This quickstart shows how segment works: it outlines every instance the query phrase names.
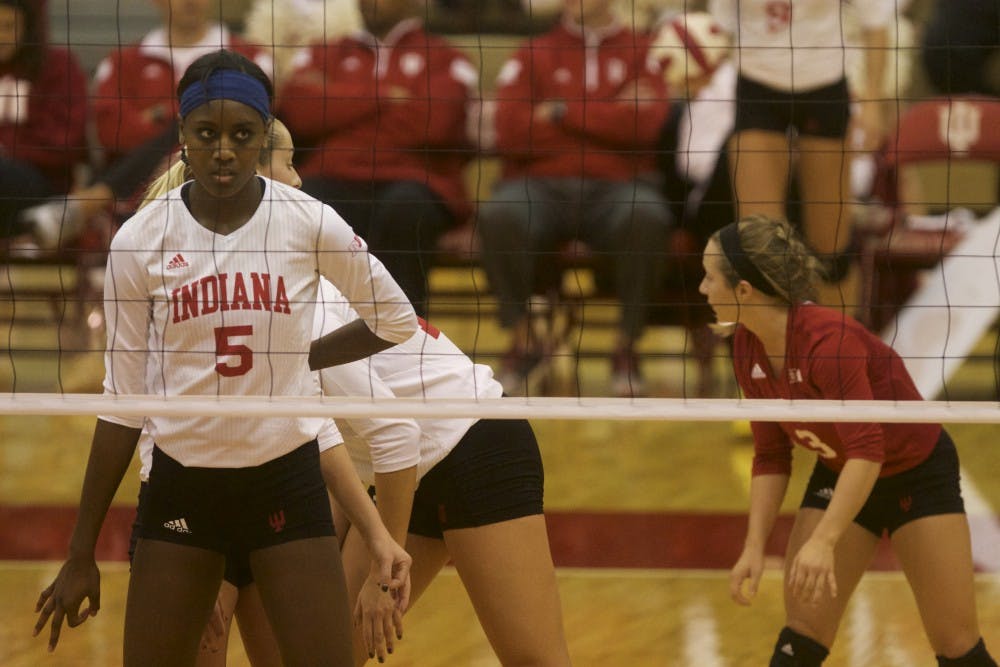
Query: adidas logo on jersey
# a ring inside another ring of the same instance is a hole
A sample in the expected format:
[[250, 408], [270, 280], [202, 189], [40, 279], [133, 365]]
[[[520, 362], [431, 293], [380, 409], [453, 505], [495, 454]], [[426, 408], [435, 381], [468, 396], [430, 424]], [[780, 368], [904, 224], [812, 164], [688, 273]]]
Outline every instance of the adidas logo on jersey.
[[167, 528], [179, 533], [189, 534], [193, 531], [189, 529], [185, 518], [181, 518], [167, 521], [163, 524], [163, 527]]
[[815, 491], [814, 495], [827, 501], [831, 500], [833, 495], [834, 491], [832, 487], [825, 487]]
[[780, 652], [788, 656], [794, 657], [794, 650], [791, 643], [786, 643], [781, 647]]
[[182, 254], [178, 253], [170, 260], [166, 266], [166, 270], [170, 270], [187, 267], [189, 266], [188, 262], [183, 258]]
[[750, 374], [752, 379], [765, 379], [766, 375], [762, 368], [756, 362], [753, 366]]

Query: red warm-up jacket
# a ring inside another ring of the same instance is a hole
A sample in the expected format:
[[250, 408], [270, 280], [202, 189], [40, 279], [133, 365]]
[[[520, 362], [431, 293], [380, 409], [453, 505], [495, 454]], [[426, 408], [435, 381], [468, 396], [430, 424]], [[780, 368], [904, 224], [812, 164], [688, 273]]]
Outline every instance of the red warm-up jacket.
[[167, 130], [177, 115], [176, 87], [187, 64], [199, 56], [223, 48], [230, 49], [253, 60], [270, 76], [273, 68], [270, 56], [261, 49], [250, 45], [220, 25], [212, 28], [201, 44], [183, 48], [168, 47], [165, 31], [161, 28], [153, 30], [138, 43], [112, 52], [98, 65], [92, 102], [98, 138], [111, 160], [138, 147]]
[[[669, 109], [668, 95], [658, 60], [648, 57], [649, 38], [616, 23], [602, 30], [584, 30], [563, 22], [547, 33], [529, 41], [502, 68], [497, 80], [496, 99], [497, 149], [504, 161], [504, 177], [576, 177], [626, 181], [655, 171], [655, 154], [658, 138]], [[538, 104], [548, 101], [564, 104], [564, 115], [553, 121], [534, 113]]]
[[87, 106], [86, 78], [72, 52], [64, 48], [50, 47], [37, 76], [31, 79], [0, 64], [0, 152], [15, 160], [31, 164], [40, 170], [55, 188], [63, 192], [67, 191], [71, 183], [73, 166], [85, 160], [87, 153], [85, 133]]
[[407, 180], [423, 182], [440, 197], [458, 221], [465, 218], [472, 212], [461, 170], [473, 154], [466, 136], [466, 108], [479, 79], [475, 69], [464, 55], [441, 38], [426, 33], [419, 20], [402, 21], [381, 41], [367, 33], [358, 33], [327, 44], [315, 44], [284, 86], [278, 113], [297, 140], [308, 146], [300, 172], [303, 177], [322, 177], [339, 180], [380, 182]]

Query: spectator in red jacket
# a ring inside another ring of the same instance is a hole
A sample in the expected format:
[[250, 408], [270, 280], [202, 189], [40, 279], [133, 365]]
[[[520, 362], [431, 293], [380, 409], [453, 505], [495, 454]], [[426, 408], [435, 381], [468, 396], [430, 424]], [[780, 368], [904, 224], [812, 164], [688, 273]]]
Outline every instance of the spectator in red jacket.
[[668, 98], [658, 59], [649, 57], [647, 36], [637, 34], [615, 18], [612, 0], [565, 0], [562, 21], [548, 33], [531, 40], [504, 65], [498, 77], [496, 96], [497, 151], [504, 162], [502, 178], [480, 212], [479, 227], [485, 269], [499, 302], [501, 326], [512, 329], [513, 341], [500, 374], [508, 393], [522, 393], [527, 374], [545, 352], [531, 336], [527, 309], [540, 253], [552, 251], [565, 241], [579, 238], [613, 263], [615, 284], [623, 309], [613, 361], [612, 390], [620, 396], [635, 396], [643, 392], [634, 345], [645, 326], [649, 304], [661, 279], [671, 218], [660, 190], [655, 161], [657, 141], [668, 112]]
[[359, 4], [366, 29], [334, 41], [315, 44], [284, 85], [278, 111], [303, 149], [301, 170], [304, 191], [334, 207], [368, 243], [409, 297], [419, 315], [426, 315], [426, 257], [445, 230], [469, 217], [471, 210], [461, 170], [472, 154], [466, 135], [466, 109], [479, 78], [469, 59], [442, 39], [427, 33], [419, 17], [423, 3], [416, 0], [361, 0]]
[[41, 198], [66, 192], [71, 186], [73, 167], [86, 158], [85, 132], [86, 118], [86, 79], [75, 57], [68, 49], [50, 46], [47, 42], [47, 15], [44, 2], [33, 0], [0, 0], [0, 236], [6, 238], [29, 231], [21, 226], [18, 214]]
[[98, 139], [104, 151], [107, 168], [91, 184], [70, 193], [69, 198], [56, 200], [27, 212], [25, 217], [35, 228], [36, 235], [44, 246], [77, 234], [88, 219], [120, 201], [124, 217], [132, 212], [152, 175], [161, 171], [167, 157], [177, 146], [177, 107], [175, 89], [186, 67], [200, 56], [222, 49], [233, 50], [251, 59], [271, 77], [273, 60], [264, 49], [252, 46], [216, 21], [212, 13], [218, 0], [152, 0], [161, 12], [162, 23], [144, 36], [138, 43], [114, 49], [99, 65], [95, 75], [95, 90], [91, 99]]

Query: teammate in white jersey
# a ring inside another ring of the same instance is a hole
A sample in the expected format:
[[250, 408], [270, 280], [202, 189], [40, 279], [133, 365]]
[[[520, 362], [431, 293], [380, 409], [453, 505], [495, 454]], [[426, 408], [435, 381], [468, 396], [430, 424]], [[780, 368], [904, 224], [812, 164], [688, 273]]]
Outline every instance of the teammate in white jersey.
[[[858, 149], [873, 151], [884, 136], [883, 86], [889, 26], [895, 17], [895, 3], [891, 0], [844, 2], [840, 0], [710, 0], [709, 8], [723, 27], [733, 34], [734, 55], [739, 71], [735, 130], [728, 146], [739, 219], [755, 213], [782, 220], [785, 216], [790, 173], [794, 173], [801, 197], [801, 228], [808, 244], [825, 261], [825, 282], [818, 295], [824, 304], [838, 307], [855, 303], [853, 294], [845, 293], [850, 287], [854, 250], [849, 206], [851, 154]], [[849, 90], [845, 72], [848, 46], [845, 42], [842, 12], [856, 10], [865, 38], [866, 78], [861, 90]], [[860, 109], [856, 121], [866, 139], [863, 146], [854, 146], [848, 139], [852, 99]]]
[[[179, 84], [181, 139], [195, 180], [144, 209], [123, 226], [112, 243], [104, 294], [108, 337], [105, 390], [108, 395], [315, 395], [319, 389], [309, 370], [364, 357], [411, 337], [417, 320], [402, 292], [365, 245], [332, 209], [289, 187], [256, 176], [255, 170], [270, 127], [271, 84], [260, 69], [239, 55], [222, 51], [194, 61]], [[150, 418], [146, 424], [155, 442], [149, 479], [149, 496], [134, 557], [125, 620], [124, 665], [192, 664], [218, 592], [227, 553], [235, 547], [246, 551], [285, 664], [349, 664], [352, 659], [350, 614], [316, 442], [323, 419], [211, 418]], [[130, 461], [144, 420], [102, 415], [97, 422], [69, 557], [53, 584], [39, 598], [38, 633], [52, 617], [50, 647], [57, 643], [63, 620], [75, 627], [100, 608], [100, 592], [94, 545], [108, 507]], [[312, 343], [310, 325], [321, 274], [335, 282], [363, 318]]]
[[[354, 419], [336, 420], [362, 480], [374, 485], [376, 504], [389, 531], [413, 556], [410, 602], [417, 600], [445, 564], [454, 563], [500, 664], [570, 665], [558, 591], [543, 515], [543, 467], [533, 431], [527, 420], [480, 419]], [[422, 330], [404, 343], [362, 361], [321, 371], [321, 384], [325, 394], [410, 398], [490, 399], [502, 396], [502, 388], [488, 367], [471, 361], [443, 332], [421, 320]], [[334, 508], [351, 600], [377, 595], [371, 562], [356, 531], [346, 530], [347, 518]], [[317, 311], [317, 334], [358, 318], [329, 283], [322, 284], [325, 308]], [[392, 646], [391, 627], [371, 623], [362, 627], [360, 646], [380, 653], [383, 638]], [[364, 655], [356, 642], [355, 665], [364, 664]]]

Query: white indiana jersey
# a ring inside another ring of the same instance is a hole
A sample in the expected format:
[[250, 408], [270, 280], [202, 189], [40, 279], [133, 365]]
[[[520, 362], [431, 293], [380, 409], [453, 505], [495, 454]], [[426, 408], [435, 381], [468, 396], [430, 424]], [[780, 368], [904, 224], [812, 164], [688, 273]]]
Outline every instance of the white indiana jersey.
[[[349, 364], [322, 369], [319, 383], [325, 395], [414, 398], [476, 399], [501, 397], [503, 390], [488, 366], [476, 364], [443, 333], [421, 319], [419, 331], [403, 343], [365, 359]], [[419, 480], [455, 447], [476, 419], [432, 419], [360, 418], [335, 420], [362, 481], [370, 485], [374, 482], [373, 472], [392, 472], [416, 465]], [[324, 280], [321, 284], [321, 307], [317, 309], [314, 336], [318, 337], [358, 317], [330, 283]]]
[[855, 11], [859, 22], [867, 29], [886, 28], [895, 18], [896, 0], [857, 0], [852, 7], [839, 0], [709, 0], [709, 9], [722, 26], [733, 35], [734, 54], [741, 74], [752, 80], [783, 91], [807, 91], [837, 82], [845, 75], [846, 48], [849, 40], [845, 40], [846, 29], [842, 12]]
[[[104, 298], [107, 333], [105, 395], [308, 396], [320, 393], [316, 376], [307, 366], [320, 274], [335, 282], [374, 333], [386, 341], [402, 342], [417, 329], [416, 317], [404, 294], [379, 261], [368, 253], [366, 244], [330, 207], [291, 187], [264, 178], [265, 192], [259, 208], [244, 226], [226, 235], [214, 234], [191, 217], [178, 188], [145, 207], [122, 226], [112, 242], [107, 265]], [[151, 437], [165, 453], [186, 466], [239, 467], [258, 465], [289, 452], [320, 434], [323, 418], [256, 418], [244, 415], [232, 417], [151, 417], [145, 422]], [[102, 416], [105, 420], [135, 428], [143, 427], [143, 418]]]

